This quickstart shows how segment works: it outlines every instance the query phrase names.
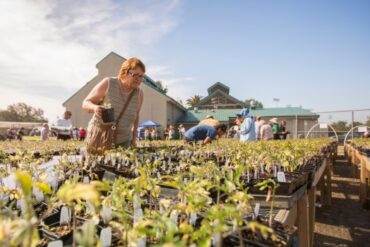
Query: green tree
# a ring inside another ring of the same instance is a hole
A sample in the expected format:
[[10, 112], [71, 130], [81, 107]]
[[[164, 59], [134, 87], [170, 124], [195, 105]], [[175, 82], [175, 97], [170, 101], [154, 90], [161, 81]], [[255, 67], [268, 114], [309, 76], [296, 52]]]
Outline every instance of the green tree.
[[370, 116], [367, 116], [367, 121], [365, 123], [366, 126], [370, 126]]
[[36, 108], [26, 104], [26, 103], [19, 102], [8, 106], [6, 110], [0, 110], [0, 121], [5, 121], [26, 122], [45, 122], [48, 120], [43, 116], [44, 112], [41, 108]]
[[247, 108], [256, 109], [262, 109], [264, 108], [263, 103], [257, 100], [250, 98], [252, 99], [248, 99], [244, 101], [245, 103]]
[[186, 104], [191, 108], [194, 108], [201, 100], [202, 96], [198, 95], [195, 95], [190, 98], [186, 100]]
[[163, 86], [163, 82], [159, 80], [155, 82], [156, 86], [165, 94], [167, 94], [168, 90], [167, 86]]
[[180, 104], [185, 107], [185, 105], [182, 99], [178, 98], [175, 100]]
[[335, 122], [331, 124], [333, 128], [337, 131], [344, 132], [349, 131], [351, 127], [349, 126], [351, 125], [348, 125], [347, 121], [339, 121]]

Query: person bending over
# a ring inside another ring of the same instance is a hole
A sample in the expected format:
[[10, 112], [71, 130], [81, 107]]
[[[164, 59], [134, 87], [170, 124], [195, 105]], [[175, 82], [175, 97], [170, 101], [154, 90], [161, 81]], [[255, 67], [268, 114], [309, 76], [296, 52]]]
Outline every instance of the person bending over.
[[227, 127], [225, 124], [220, 124], [216, 126], [204, 125], [198, 125], [191, 128], [187, 131], [185, 133], [185, 141], [188, 142], [195, 142], [202, 141], [202, 144], [206, 144], [211, 142], [218, 137], [220, 137], [226, 133]]

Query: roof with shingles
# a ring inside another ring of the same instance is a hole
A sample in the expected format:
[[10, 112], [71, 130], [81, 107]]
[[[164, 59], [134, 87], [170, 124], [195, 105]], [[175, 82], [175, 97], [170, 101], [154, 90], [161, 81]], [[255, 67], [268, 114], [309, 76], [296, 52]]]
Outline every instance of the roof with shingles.
[[206, 102], [210, 99], [211, 99], [219, 94], [224, 95], [222, 96], [226, 97], [237, 104], [239, 104], [241, 107], [246, 105], [245, 104], [245, 103], [235, 98], [221, 90], [217, 89], [217, 90], [213, 92], [209, 95], [203, 98], [197, 103], [196, 107], [200, 107]]
[[[207, 115], [213, 115], [215, 119], [221, 121], [221, 122], [228, 121], [230, 117], [235, 117], [235, 114], [239, 113], [241, 109], [227, 109], [209, 110], [205, 110], [201, 109], [196, 112], [193, 110], [189, 110], [180, 117], [177, 121], [179, 123], [191, 123], [198, 122], [203, 119], [205, 119]], [[309, 110], [298, 107], [286, 107], [284, 108], [268, 108], [255, 110], [251, 110], [252, 116], [271, 117], [281, 117], [298, 116], [303, 117], [301, 116], [319, 117], [319, 115], [314, 113]]]

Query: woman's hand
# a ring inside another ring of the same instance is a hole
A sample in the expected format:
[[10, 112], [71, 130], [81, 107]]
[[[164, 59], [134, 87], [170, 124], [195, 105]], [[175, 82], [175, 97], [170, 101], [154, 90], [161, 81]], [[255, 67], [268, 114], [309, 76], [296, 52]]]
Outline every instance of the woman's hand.
[[103, 107], [99, 105], [95, 105], [94, 108], [94, 114], [95, 114], [100, 117], [102, 116]]

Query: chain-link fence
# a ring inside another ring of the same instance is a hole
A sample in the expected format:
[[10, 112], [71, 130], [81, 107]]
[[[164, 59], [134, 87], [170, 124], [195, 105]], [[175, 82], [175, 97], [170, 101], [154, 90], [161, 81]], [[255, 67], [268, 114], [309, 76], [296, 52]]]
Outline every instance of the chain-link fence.
[[365, 131], [370, 130], [370, 109], [355, 109], [351, 110], [341, 110], [335, 111], [317, 112], [320, 117], [317, 123], [311, 127], [308, 131], [301, 131], [298, 136], [303, 136], [307, 138], [328, 137], [338, 139], [339, 143], [343, 143], [345, 139], [349, 140], [353, 138], [359, 138], [363, 137]]

